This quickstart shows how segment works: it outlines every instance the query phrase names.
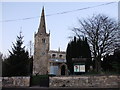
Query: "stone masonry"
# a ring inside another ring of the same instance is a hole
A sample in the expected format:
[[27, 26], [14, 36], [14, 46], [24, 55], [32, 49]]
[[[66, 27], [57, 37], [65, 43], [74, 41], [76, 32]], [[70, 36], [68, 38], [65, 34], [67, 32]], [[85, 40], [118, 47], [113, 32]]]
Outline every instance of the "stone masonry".
[[120, 88], [120, 76], [113, 75], [105, 76], [104, 75], [102, 76], [98, 75], [100, 76], [64, 76], [50, 77], [50, 79], [49, 86], [52, 87], [83, 87], [81, 88], [85, 87], [85, 88], [89, 87], [104, 88]]
[[49, 46], [49, 40], [50, 34], [47, 34], [46, 31], [45, 18], [44, 11], [44, 7], [43, 7], [41, 16], [40, 25], [38, 29], [38, 31], [35, 35], [35, 40], [34, 49], [34, 53], [33, 68], [33, 74], [36, 75], [36, 74], [43, 75], [48, 74], [49, 70], [48, 56]]
[[30, 77], [1, 77], [2, 81], [2, 87], [29, 87], [30, 83]]

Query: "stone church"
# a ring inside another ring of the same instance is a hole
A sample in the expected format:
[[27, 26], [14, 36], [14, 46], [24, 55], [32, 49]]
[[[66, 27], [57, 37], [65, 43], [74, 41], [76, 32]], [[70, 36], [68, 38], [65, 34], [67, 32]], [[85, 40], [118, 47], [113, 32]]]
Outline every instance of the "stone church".
[[66, 57], [66, 52], [60, 51], [60, 48], [58, 51], [50, 50], [50, 33], [47, 33], [46, 30], [45, 15], [44, 11], [44, 7], [43, 7], [41, 15], [40, 24], [38, 28], [38, 32], [36, 34], [35, 32], [34, 38], [35, 42], [34, 40], [34, 53], [33, 68], [33, 75], [44, 75], [48, 74], [57, 75], [66, 75], [67, 73]]

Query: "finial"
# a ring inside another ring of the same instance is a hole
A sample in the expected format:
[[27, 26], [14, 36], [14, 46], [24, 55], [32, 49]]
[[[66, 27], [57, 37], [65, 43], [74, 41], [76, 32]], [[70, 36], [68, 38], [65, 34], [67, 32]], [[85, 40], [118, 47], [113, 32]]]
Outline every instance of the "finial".
[[58, 49], [58, 52], [60, 52], [60, 46]]
[[49, 33], [50, 35], [50, 31], [49, 29]]

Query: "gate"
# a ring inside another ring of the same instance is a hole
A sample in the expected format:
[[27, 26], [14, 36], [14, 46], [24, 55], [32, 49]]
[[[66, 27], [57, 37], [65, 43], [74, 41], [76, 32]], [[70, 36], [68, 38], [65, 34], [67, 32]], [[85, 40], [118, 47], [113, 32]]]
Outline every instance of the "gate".
[[30, 82], [30, 86], [36, 86], [45, 87], [49, 87], [49, 76], [47, 75], [38, 75], [36, 76], [31, 76]]

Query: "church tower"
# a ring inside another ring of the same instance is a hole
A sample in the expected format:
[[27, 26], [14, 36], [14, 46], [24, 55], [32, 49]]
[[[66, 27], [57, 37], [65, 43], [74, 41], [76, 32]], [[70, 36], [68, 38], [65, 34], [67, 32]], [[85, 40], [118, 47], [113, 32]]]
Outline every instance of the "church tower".
[[44, 7], [43, 7], [41, 15], [40, 24], [38, 30], [39, 31], [35, 34], [34, 39], [35, 37], [34, 46], [34, 53], [33, 68], [33, 73], [34, 75], [38, 74], [39, 75], [43, 75], [48, 74], [49, 70], [48, 63], [49, 65], [48, 61], [48, 57], [49, 45], [49, 40], [50, 34], [46, 33], [45, 17], [44, 11]]

